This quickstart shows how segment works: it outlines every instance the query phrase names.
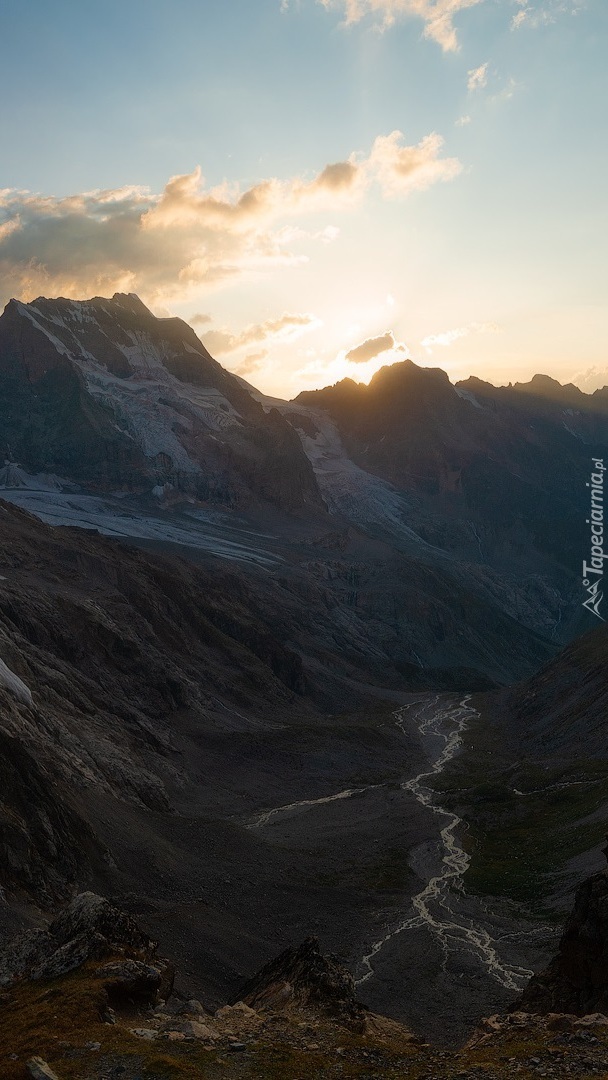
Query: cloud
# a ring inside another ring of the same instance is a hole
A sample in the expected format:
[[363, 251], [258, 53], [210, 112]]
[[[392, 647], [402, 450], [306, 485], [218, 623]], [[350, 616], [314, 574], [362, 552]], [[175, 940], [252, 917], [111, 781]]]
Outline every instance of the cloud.
[[580, 388], [585, 393], [590, 394], [598, 389], [602, 389], [608, 385], [608, 369], [593, 366], [584, 371], [577, 373], [569, 380]]
[[359, 22], [367, 16], [377, 17], [382, 27], [390, 27], [399, 18], [416, 18], [422, 21], [424, 26], [424, 36], [438, 43], [444, 51], [454, 51], [459, 47], [453, 18], [461, 11], [474, 7], [484, 0], [317, 0], [328, 10], [340, 10], [343, 14], [346, 26]]
[[260, 369], [263, 363], [268, 358], [268, 353], [265, 349], [258, 352], [247, 354], [238, 367], [234, 370], [237, 375], [244, 377]]
[[279, 317], [255, 324], [251, 324], [238, 332], [232, 332], [226, 329], [206, 331], [204, 335], [205, 345], [212, 354], [221, 354], [234, 352], [242, 348], [273, 339], [279, 339], [283, 341], [292, 341], [304, 334], [318, 328], [322, 323], [317, 317], [311, 314], [292, 314], [286, 313]]
[[488, 64], [487, 62], [476, 68], [468, 71], [468, 76], [467, 87], [470, 93], [486, 87], [488, 79]]
[[320, 189], [325, 189], [336, 191], [348, 190], [356, 183], [357, 177], [357, 166], [351, 161], [347, 161], [327, 165], [314, 183]]
[[576, 15], [586, 7], [586, 0], [541, 0], [541, 2], [528, 2], [528, 0], [514, 0], [519, 9], [513, 16], [511, 24], [513, 31], [525, 27], [535, 29], [555, 23], [561, 16]]
[[441, 158], [442, 139], [433, 132], [416, 146], [404, 146], [401, 132], [377, 138], [368, 157], [353, 153], [348, 160], [328, 164], [314, 178], [266, 179], [243, 191], [236, 185], [223, 184], [209, 189], [198, 167], [192, 173], [172, 177], [160, 194], [135, 186], [76, 194], [62, 198], [9, 189], [0, 191], [0, 302], [15, 295], [28, 300], [42, 294], [78, 297], [133, 290], [152, 306], [187, 297], [194, 290], [230, 283], [239, 276], [303, 264], [309, 257], [289, 250], [289, 244], [299, 238], [328, 245], [340, 234], [335, 224], [309, 232], [300, 229], [299, 219], [310, 213], [348, 211], [359, 204], [371, 185], [378, 183], [385, 198], [399, 197], [457, 175], [462, 168], [456, 159]]
[[189, 317], [188, 321], [192, 326], [201, 325], [207, 325], [213, 321], [211, 316], [207, 314], [198, 313]]
[[441, 136], [434, 132], [426, 136], [415, 146], [401, 145], [401, 141], [404, 137], [400, 131], [393, 131], [389, 136], [380, 136], [375, 140], [367, 167], [376, 175], [385, 197], [403, 197], [414, 191], [425, 190], [435, 183], [448, 181], [455, 178], [462, 170], [462, 164], [455, 158], [442, 158], [440, 154], [444, 141]]
[[487, 333], [495, 333], [500, 332], [500, 327], [494, 323], [480, 323], [476, 322], [468, 325], [456, 328], [437, 334], [428, 336], [421, 340], [421, 344], [428, 352], [432, 352], [433, 348], [438, 347], [449, 347], [456, 341], [474, 334]]
[[[293, 373], [293, 389], [312, 386], [329, 385], [345, 378], [352, 378], [359, 382], [368, 382], [377, 371], [398, 361], [402, 361], [409, 356], [409, 350], [406, 344], [395, 341], [391, 333], [376, 339], [372, 339], [346, 354], [342, 349], [333, 359], [312, 350], [308, 352], [309, 362]], [[352, 354], [365, 347], [390, 337], [391, 344], [388, 348], [384, 347], [365, 356], [361, 354], [356, 358]]]
[[395, 340], [393, 335], [390, 331], [380, 336], [368, 339], [351, 349], [346, 354], [345, 359], [353, 363], [365, 363], [374, 358], [383, 352], [393, 349], [395, 346]]
[[466, 126], [472, 122], [471, 116], [467, 114], [468, 115], [463, 115], [458, 118], [455, 122], [457, 127], [462, 127]]

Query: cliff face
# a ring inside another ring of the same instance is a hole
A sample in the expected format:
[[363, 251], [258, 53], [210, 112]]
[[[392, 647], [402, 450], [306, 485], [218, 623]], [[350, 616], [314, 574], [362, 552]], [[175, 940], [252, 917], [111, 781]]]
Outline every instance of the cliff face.
[[557, 955], [546, 969], [532, 978], [526, 989], [512, 1008], [536, 1014], [555, 1012], [569, 1013], [581, 1016], [593, 1013], [608, 1014], [608, 868], [583, 882], [577, 890], [573, 910], [566, 924]]
[[310, 410], [322, 410], [333, 418], [351, 456], [360, 466], [422, 500], [427, 507], [449, 511], [451, 538], [444, 535], [443, 542], [457, 546], [466, 520], [472, 521], [485, 559], [505, 562], [516, 552], [523, 566], [534, 550], [570, 568], [580, 564], [586, 488], [593, 456], [608, 456], [608, 411], [603, 394], [588, 395], [539, 375], [528, 384], [496, 388], [475, 378], [453, 386], [443, 370], [420, 367], [408, 360], [380, 370], [366, 387], [346, 380], [321, 390], [301, 393], [295, 403]]
[[312, 470], [293, 429], [276, 411], [268, 416], [250, 393], [212, 358], [191, 328], [179, 319], [158, 319], [133, 295], [116, 294], [112, 299], [98, 298], [85, 302], [40, 299], [28, 305], [11, 300], [0, 320], [0, 453], [14, 457], [31, 472], [52, 473], [103, 491], [109, 487], [140, 491], [166, 487], [226, 505], [245, 505], [261, 500], [289, 511], [323, 507]]

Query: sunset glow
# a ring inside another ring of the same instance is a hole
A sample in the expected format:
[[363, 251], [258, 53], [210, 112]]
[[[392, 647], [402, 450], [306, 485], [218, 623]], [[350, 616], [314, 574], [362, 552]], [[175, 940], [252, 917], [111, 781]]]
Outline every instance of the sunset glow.
[[602, 0], [333, 0], [227, 0], [222, 6], [179, 0], [169, 9], [162, 3], [104, 4], [103, 21], [67, 0], [52, 11], [37, 0], [27, 8], [9, 3], [1, 77], [4, 99], [14, 103], [2, 116], [3, 165], [0, 195], [0, 300], [136, 292], [158, 314], [185, 317], [220, 362], [269, 393], [286, 396], [348, 376], [365, 382], [383, 365], [410, 355], [417, 363], [443, 367], [454, 380], [473, 374], [496, 382], [527, 378], [539, 371], [592, 388], [608, 381], [606, 293], [605, 141], [599, 138], [606, 96], [603, 36], [608, 20]]

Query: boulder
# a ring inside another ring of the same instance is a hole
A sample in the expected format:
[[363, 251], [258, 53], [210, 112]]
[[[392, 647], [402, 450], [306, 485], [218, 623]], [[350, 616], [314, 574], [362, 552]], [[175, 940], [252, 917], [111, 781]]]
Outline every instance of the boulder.
[[82, 935], [91, 937], [95, 934], [102, 935], [108, 943], [148, 952], [155, 949], [156, 945], [150, 938], [141, 931], [132, 917], [116, 908], [105, 898], [91, 892], [85, 892], [75, 897], [49, 926], [49, 933], [59, 944], [65, 944]]
[[350, 972], [339, 964], [335, 957], [322, 955], [317, 938], [309, 937], [301, 945], [287, 949], [267, 965], [244, 987], [233, 1001], [233, 1005], [243, 1003], [253, 1009], [268, 1009], [279, 1010], [290, 1007], [321, 1013], [360, 1030], [364, 1027], [367, 1010], [356, 998], [354, 978]]
[[174, 972], [173, 966], [156, 955], [157, 944], [141, 931], [133, 919], [113, 906], [108, 900], [88, 891], [75, 897], [51, 923], [47, 931], [36, 929], [21, 935], [0, 952], [0, 985], [8, 985], [21, 978], [35, 980], [56, 978], [77, 969], [91, 960], [109, 960], [119, 954], [121, 960], [112, 960], [96, 972], [102, 978], [111, 1004], [115, 1000], [136, 1000], [154, 1004], [159, 994], [165, 1001], [172, 991]]
[[95, 975], [102, 979], [109, 1001], [113, 1004], [117, 1004], [127, 1001], [136, 1001], [140, 1003], [154, 1003], [163, 982], [164, 971], [161, 965], [157, 966], [134, 960], [127, 959], [122, 961], [109, 963], [95, 971]]

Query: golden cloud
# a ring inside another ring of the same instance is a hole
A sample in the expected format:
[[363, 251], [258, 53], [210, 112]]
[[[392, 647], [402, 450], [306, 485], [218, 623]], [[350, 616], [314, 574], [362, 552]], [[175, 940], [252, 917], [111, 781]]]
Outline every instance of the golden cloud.
[[488, 63], [486, 62], [477, 68], [469, 70], [468, 73], [467, 87], [470, 92], [485, 88], [488, 80]]
[[433, 132], [416, 146], [403, 146], [401, 132], [377, 138], [368, 157], [353, 154], [348, 160], [329, 164], [312, 179], [264, 180], [244, 191], [227, 184], [207, 189], [200, 169], [171, 178], [160, 195], [136, 186], [76, 194], [62, 199], [9, 189], [0, 192], [0, 301], [15, 295], [26, 300], [42, 294], [80, 296], [135, 290], [149, 303], [157, 304], [186, 296], [194, 288], [223, 284], [239, 275], [300, 264], [308, 258], [289, 251], [286, 243], [299, 238], [326, 244], [335, 240], [339, 232], [334, 224], [308, 233], [292, 223], [308, 213], [346, 211], [358, 204], [372, 183], [378, 183], [385, 198], [399, 197], [457, 175], [462, 168], [456, 159], [441, 157], [442, 139]]
[[455, 158], [441, 158], [440, 153], [444, 143], [442, 137], [435, 132], [425, 136], [416, 146], [401, 145], [403, 134], [397, 130], [386, 136], [380, 136], [375, 140], [367, 167], [375, 174], [382, 188], [385, 197], [403, 197], [414, 191], [425, 190], [435, 183], [453, 180], [462, 170], [462, 164]]
[[454, 51], [459, 47], [453, 18], [462, 10], [474, 7], [484, 0], [317, 0], [328, 10], [336, 9], [343, 13], [346, 25], [357, 23], [367, 16], [378, 17], [383, 27], [390, 27], [398, 18], [411, 17], [421, 20], [424, 25], [424, 36], [438, 43], [444, 51]]
[[301, 313], [286, 313], [279, 317], [255, 324], [251, 324], [239, 332], [232, 332], [227, 329], [206, 331], [204, 335], [205, 344], [212, 355], [234, 352], [242, 348], [274, 339], [289, 341], [295, 340], [303, 334], [319, 327], [321, 323], [317, 317], [311, 314]]
[[393, 349], [395, 345], [393, 333], [389, 331], [384, 334], [376, 337], [367, 339], [363, 342], [349, 350], [346, 354], [345, 360], [355, 363], [365, 363], [386, 351]]

